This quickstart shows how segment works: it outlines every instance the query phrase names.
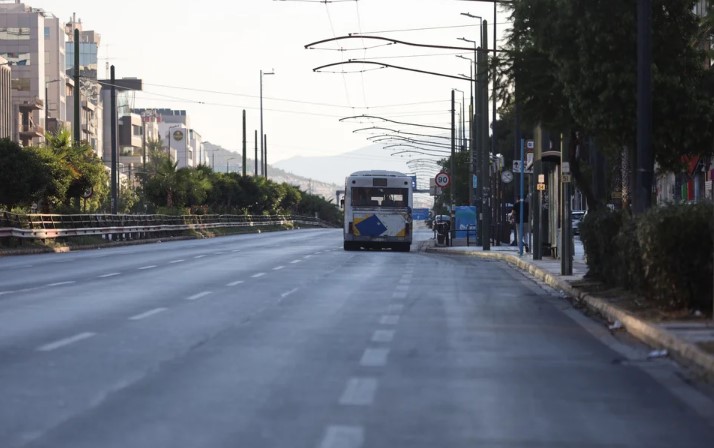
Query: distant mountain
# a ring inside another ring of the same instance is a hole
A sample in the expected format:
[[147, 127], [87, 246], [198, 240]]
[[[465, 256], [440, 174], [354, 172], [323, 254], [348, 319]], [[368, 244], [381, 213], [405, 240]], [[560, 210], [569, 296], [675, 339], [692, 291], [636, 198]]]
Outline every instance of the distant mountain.
[[[344, 189], [344, 177], [337, 183], [332, 183], [316, 180], [287, 172], [268, 163], [268, 176], [270, 180], [280, 183], [284, 182], [297, 187], [306, 192], [324, 197], [327, 200], [331, 200], [336, 203], [336, 191], [339, 189]], [[242, 153], [237, 151], [231, 151], [220, 146], [205, 141], [204, 146], [209, 158], [209, 165], [217, 172], [242, 172]], [[255, 171], [255, 159], [247, 158], [246, 168], [247, 174], [253, 175]]]
[[[405, 158], [392, 157], [379, 145], [374, 145], [335, 156], [311, 157], [296, 157], [278, 162], [274, 165], [268, 164], [268, 178], [279, 183], [285, 182], [298, 187], [303, 191], [321, 196], [336, 203], [336, 191], [344, 189], [344, 181], [347, 176], [356, 171], [376, 169], [397, 171], [405, 173], [410, 172]], [[218, 172], [226, 172], [226, 166], [230, 171], [241, 172], [242, 154], [237, 151], [231, 151], [216, 145], [206, 142], [204, 146], [209, 155], [209, 159], [214, 170]], [[414, 207], [431, 207], [434, 199], [425, 194], [416, 194], [414, 198]], [[247, 162], [247, 173], [252, 175], [255, 167], [254, 159], [249, 158]]]
[[344, 183], [344, 178], [356, 171], [376, 169], [398, 171], [406, 173], [410, 171], [406, 164], [407, 158], [393, 157], [380, 145], [375, 144], [353, 151], [333, 156], [321, 156], [305, 157], [299, 156], [274, 163], [276, 167], [303, 177], [340, 185]]

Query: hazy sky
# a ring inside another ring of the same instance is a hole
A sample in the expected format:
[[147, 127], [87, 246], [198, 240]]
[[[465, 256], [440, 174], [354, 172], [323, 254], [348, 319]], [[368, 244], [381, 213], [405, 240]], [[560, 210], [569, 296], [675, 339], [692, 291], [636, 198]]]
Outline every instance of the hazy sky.
[[[457, 38], [477, 39], [477, 20], [460, 15], [463, 11], [482, 16], [492, 23], [493, 4], [452, 0], [366, 0], [333, 2], [253, 0], [220, 1], [158, 0], [124, 0], [118, 3], [95, 0], [26, 0], [26, 4], [44, 9], [67, 21], [74, 11], [85, 27], [101, 33], [100, 78], [107, 62], [116, 66], [117, 77], [138, 77], [144, 80], [144, 91], [136, 95], [136, 106], [186, 109], [194, 127], [206, 140], [233, 150], [241, 150], [241, 110], [247, 109], [250, 149], [253, 145], [253, 130], [259, 129], [259, 104], [260, 70], [275, 71], [275, 75], [263, 76], [264, 129], [268, 136], [270, 163], [295, 156], [338, 154], [366, 146], [368, 133], [351, 131], [375, 124], [338, 121], [342, 118], [366, 113], [398, 121], [448, 126], [450, 89], [457, 88], [470, 95], [470, 83], [394, 69], [377, 69], [373, 66], [344, 65], [331, 68], [336, 72], [369, 69], [363, 73], [314, 73], [313, 67], [358, 58], [450, 74], [470, 74], [470, 62], [456, 57], [457, 52], [471, 57], [471, 52], [417, 48], [354, 39], [323, 45], [323, 50], [305, 50], [305, 44], [351, 33], [366, 33], [419, 43], [461, 46], [472, 45]], [[500, 10], [498, 27], [505, 28], [506, 14]], [[402, 126], [403, 131], [421, 132]], [[340, 47], [351, 51], [335, 51]]]

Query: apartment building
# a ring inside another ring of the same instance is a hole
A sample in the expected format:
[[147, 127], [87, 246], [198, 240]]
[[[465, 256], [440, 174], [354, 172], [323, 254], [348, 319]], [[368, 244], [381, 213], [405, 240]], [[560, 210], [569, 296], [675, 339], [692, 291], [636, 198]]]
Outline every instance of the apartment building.
[[[190, 118], [185, 110], [177, 110], [161, 108], [159, 109], [151, 109], [157, 117], [159, 136], [162, 140], [163, 148], [171, 155], [171, 159], [178, 163], [177, 168], [190, 167], [194, 167], [205, 162], [206, 158], [204, 153], [202, 136], [191, 125]], [[135, 109], [133, 113], [143, 114], [149, 109]]]
[[45, 11], [17, 3], [0, 3], [0, 54], [12, 67], [12, 117], [13, 121], [11, 138], [27, 146], [40, 143], [44, 134], [45, 84], [46, 76], [45, 19], [47, 15]]

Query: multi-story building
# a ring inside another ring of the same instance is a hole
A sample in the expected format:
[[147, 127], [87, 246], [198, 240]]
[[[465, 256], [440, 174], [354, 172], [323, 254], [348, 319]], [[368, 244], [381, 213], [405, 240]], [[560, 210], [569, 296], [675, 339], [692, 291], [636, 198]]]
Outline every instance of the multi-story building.
[[12, 138], [13, 122], [13, 116], [11, 80], [12, 72], [7, 60], [0, 56], [0, 138]]
[[[157, 121], [159, 132], [159, 136], [163, 143], [163, 147], [171, 157], [171, 159], [178, 163], [177, 168], [198, 166], [201, 163], [205, 162], [205, 155], [203, 149], [203, 141], [201, 136], [191, 125], [190, 119], [185, 110], [161, 109], [151, 109], [158, 117]], [[135, 109], [134, 112], [140, 114], [146, 113], [147, 109]]]
[[[141, 115], [132, 112], [134, 101], [134, 92], [142, 89], [142, 83], [140, 79], [134, 78], [122, 78], [115, 80], [117, 120], [117, 162], [121, 177], [125, 177], [133, 181], [142, 161], [144, 145], [142, 119]], [[108, 166], [111, 162], [112, 147], [111, 134], [111, 80], [101, 80], [101, 101], [104, 105], [104, 119], [102, 123], [104, 137], [100, 156]]]
[[65, 36], [64, 27], [60, 24], [59, 19], [46, 14], [44, 31], [45, 47], [45, 81], [44, 85], [46, 102], [45, 107], [45, 129], [50, 132], [57, 132], [62, 129], [69, 129], [71, 124], [67, 119], [67, 97], [73, 90], [73, 81], [67, 77], [65, 63]]
[[47, 15], [44, 11], [26, 6], [18, 1], [14, 3], [0, 3], [0, 55], [12, 65], [12, 102], [13, 130], [11, 138], [26, 146], [40, 142], [44, 134], [44, 125], [45, 91], [44, 87], [46, 79], [45, 19]]

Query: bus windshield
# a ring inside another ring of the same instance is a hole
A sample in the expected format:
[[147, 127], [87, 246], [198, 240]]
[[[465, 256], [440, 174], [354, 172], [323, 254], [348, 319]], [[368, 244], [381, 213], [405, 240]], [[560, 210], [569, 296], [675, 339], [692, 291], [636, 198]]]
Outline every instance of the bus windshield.
[[372, 206], [396, 208], [403, 208], [408, 206], [407, 200], [408, 196], [408, 188], [387, 188], [365, 187], [352, 187], [351, 194], [351, 206]]

